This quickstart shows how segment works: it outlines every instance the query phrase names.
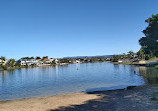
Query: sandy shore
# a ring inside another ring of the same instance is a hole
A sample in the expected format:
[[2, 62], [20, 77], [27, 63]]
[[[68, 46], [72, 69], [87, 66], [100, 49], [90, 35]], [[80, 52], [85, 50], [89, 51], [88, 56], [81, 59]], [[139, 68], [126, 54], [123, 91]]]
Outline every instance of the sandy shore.
[[148, 85], [144, 86], [136, 87], [125, 90], [102, 91], [97, 92], [85, 93], [77, 93], [61, 95], [56, 96], [44, 97], [25, 99], [17, 100], [5, 101], [1, 101], [0, 104], [0, 111], [128, 111], [158, 111], [158, 100], [156, 99], [152, 100], [153, 96], [157, 99], [158, 90], [158, 86], [156, 85]]
[[3, 101], [0, 102], [0, 111], [47, 111], [51, 109], [55, 109], [61, 106], [66, 106], [75, 105], [84, 104], [84, 102], [90, 100], [99, 98], [95, 95], [91, 95], [84, 93], [75, 93], [73, 94], [68, 94], [55, 96], [45, 97], [34, 98], [26, 99], [17, 100]]

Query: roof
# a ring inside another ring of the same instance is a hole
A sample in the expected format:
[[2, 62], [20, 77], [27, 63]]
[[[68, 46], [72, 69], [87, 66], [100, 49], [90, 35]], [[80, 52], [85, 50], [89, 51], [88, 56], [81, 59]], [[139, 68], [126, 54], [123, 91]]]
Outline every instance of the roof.
[[44, 58], [44, 60], [50, 60], [52, 59]]
[[43, 59], [38, 59], [36, 60], [41, 61]]

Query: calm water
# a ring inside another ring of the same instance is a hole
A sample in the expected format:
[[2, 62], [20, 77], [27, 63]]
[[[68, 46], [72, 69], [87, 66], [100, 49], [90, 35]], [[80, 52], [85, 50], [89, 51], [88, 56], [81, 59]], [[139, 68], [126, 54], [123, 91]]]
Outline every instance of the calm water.
[[[104, 62], [102, 63], [91, 63], [75, 64], [71, 64], [64, 66], [49, 66], [43, 67], [29, 68], [25, 69], [25, 68], [12, 71], [1, 71], [0, 74], [0, 100], [7, 100], [25, 98], [53, 95], [69, 93], [85, 91], [105, 90], [112, 89], [125, 88], [126, 86], [137, 85], [141, 85], [145, 83], [149, 80], [148, 78], [148, 73], [152, 73], [146, 71], [147, 69], [134, 66], [126, 65], [115, 65], [110, 63]], [[158, 72], [158, 70], [155, 70], [155, 72]], [[151, 79], [150, 79], [151, 82], [153, 80]]]

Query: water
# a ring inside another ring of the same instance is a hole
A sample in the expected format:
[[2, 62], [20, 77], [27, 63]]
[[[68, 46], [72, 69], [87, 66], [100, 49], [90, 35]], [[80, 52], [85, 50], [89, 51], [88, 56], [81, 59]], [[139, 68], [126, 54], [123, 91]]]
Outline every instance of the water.
[[128, 86], [136, 86], [144, 84], [147, 82], [147, 79], [142, 77], [140, 73], [147, 69], [141, 69], [140, 71], [140, 67], [133, 66], [127, 65], [115, 65], [110, 63], [104, 62], [101, 63], [89, 63], [75, 64], [71, 64], [63, 66], [50, 66], [42, 67], [28, 68], [18, 69], [11, 71], [1, 71], [0, 74], [0, 100], [8, 100], [26, 98], [44, 96], [55, 95], [85, 91], [91, 91], [102, 90], [115, 89], [124, 88]]
[[145, 81], [150, 84], [158, 84], [158, 69], [153, 67], [139, 67], [139, 71], [140, 75], [144, 78]]

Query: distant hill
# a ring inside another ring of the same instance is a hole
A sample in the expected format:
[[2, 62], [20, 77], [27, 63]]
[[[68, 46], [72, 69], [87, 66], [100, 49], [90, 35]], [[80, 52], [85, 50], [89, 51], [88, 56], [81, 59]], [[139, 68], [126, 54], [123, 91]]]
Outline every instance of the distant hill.
[[83, 58], [88, 57], [88, 58], [101, 57], [108, 58], [114, 56], [112, 55], [98, 55], [94, 56], [79, 56], [67, 57], [62, 57], [67, 59], [70, 58]]

